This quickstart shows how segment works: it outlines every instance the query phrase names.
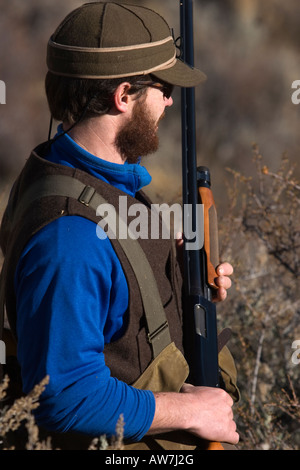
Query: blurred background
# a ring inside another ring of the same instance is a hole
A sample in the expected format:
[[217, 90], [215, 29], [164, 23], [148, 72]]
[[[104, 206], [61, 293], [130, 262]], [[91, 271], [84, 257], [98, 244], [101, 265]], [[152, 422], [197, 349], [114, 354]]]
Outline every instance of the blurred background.
[[[221, 256], [235, 266], [234, 284], [228, 300], [218, 307], [220, 326], [233, 326], [232, 349], [237, 362], [242, 398], [237, 412], [242, 448], [277, 449], [300, 449], [300, 358], [292, 347], [293, 342], [300, 339], [300, 312], [299, 289], [300, 261], [300, 192], [299, 177], [300, 131], [300, 105], [292, 104], [292, 83], [300, 78], [300, 37], [299, 32], [300, 0], [194, 0], [194, 25], [195, 65], [206, 73], [208, 80], [196, 90], [198, 164], [210, 166], [214, 194], [219, 213]], [[47, 139], [50, 117], [44, 91], [45, 64], [47, 41], [61, 20], [72, 10], [86, 2], [75, 0], [0, 0], [0, 78], [6, 85], [6, 104], [0, 104], [0, 216], [6, 202], [11, 183], [36, 145]], [[156, 201], [175, 202], [181, 197], [181, 136], [180, 91], [175, 89], [173, 107], [169, 109], [160, 129], [160, 151], [142, 161], [154, 177], [146, 192]], [[174, 30], [175, 38], [179, 36], [179, 0], [138, 0], [138, 4], [152, 8], [163, 15]]]
[[[194, 0], [195, 65], [204, 71], [208, 77], [207, 83], [197, 89], [197, 141], [199, 163], [207, 165], [211, 168], [216, 196], [222, 201], [224, 167], [229, 167], [251, 173], [252, 143], [257, 142], [268, 164], [275, 169], [283, 153], [287, 152], [292, 161], [298, 161], [300, 140], [299, 125], [300, 106], [294, 105], [291, 100], [291, 83], [300, 78], [299, 54], [300, 46], [299, 30], [300, 4], [297, 0], [270, 0], [266, 1], [250, 0]], [[0, 79], [6, 83], [6, 104], [0, 104], [0, 189], [19, 171], [32, 148], [47, 138], [49, 123], [49, 114], [44, 92], [45, 61], [47, 41], [58, 24], [68, 12], [85, 2], [78, 0], [25, 0], [0, 0]], [[145, 164], [150, 168], [153, 178], [151, 192], [170, 198], [176, 197], [181, 182], [180, 119], [180, 93], [176, 91], [174, 104], [161, 128], [161, 147], [159, 152], [146, 160]], [[179, 36], [179, 0], [139, 0], [139, 4], [153, 8], [162, 14], [174, 29], [175, 37]], [[130, 0], [123, 3], [135, 3]]]

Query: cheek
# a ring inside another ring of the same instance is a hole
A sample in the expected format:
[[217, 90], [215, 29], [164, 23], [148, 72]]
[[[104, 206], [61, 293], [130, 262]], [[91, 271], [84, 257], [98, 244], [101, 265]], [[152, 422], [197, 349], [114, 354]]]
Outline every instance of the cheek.
[[156, 111], [152, 114], [154, 118], [157, 123], [161, 121], [165, 115], [165, 106], [163, 105], [158, 105], [160, 106], [156, 106], [155, 110], [152, 111]]

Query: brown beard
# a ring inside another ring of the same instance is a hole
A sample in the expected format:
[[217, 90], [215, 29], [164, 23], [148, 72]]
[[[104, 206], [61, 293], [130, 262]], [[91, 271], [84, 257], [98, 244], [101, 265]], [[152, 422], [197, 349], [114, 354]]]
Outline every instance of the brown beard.
[[[133, 108], [132, 117], [130, 121], [124, 125], [122, 129], [118, 133], [115, 140], [115, 144], [122, 157], [123, 160], [129, 163], [137, 163], [140, 157], [148, 155], [157, 151], [159, 144], [159, 139], [157, 133], [157, 125], [159, 124], [149, 117], [149, 113], [144, 100], [138, 100]], [[163, 116], [162, 117], [158, 120], [161, 120]]]

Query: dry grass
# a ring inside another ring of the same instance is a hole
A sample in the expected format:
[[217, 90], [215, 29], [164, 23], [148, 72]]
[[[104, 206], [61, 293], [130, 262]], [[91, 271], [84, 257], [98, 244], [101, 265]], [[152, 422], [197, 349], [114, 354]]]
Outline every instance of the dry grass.
[[[25, 445], [26, 450], [51, 450], [51, 444], [49, 440], [45, 441], [40, 441], [39, 436], [39, 431], [34, 419], [32, 412], [35, 409], [39, 406], [38, 401], [40, 396], [48, 382], [50, 378], [46, 377], [40, 384], [36, 385], [32, 391], [28, 395], [19, 398], [15, 400], [12, 406], [2, 408], [0, 415], [0, 444], [2, 450], [15, 450], [15, 434], [23, 427], [27, 434], [27, 441]], [[6, 375], [0, 386], [0, 400], [3, 401], [6, 397], [9, 384], [9, 380]]]
[[[51, 438], [41, 439], [39, 430], [34, 418], [33, 412], [39, 405], [39, 398], [49, 381], [49, 377], [45, 377], [28, 395], [17, 398], [11, 406], [3, 406], [6, 398], [9, 385], [9, 379], [6, 375], [0, 385], [0, 404], [2, 403], [2, 407], [0, 406], [0, 450], [60, 450], [52, 446]], [[115, 435], [109, 441], [105, 435], [94, 438], [89, 446], [88, 450], [123, 450], [124, 424], [124, 419], [122, 414], [117, 422]]]
[[232, 263], [235, 268], [234, 283], [229, 300], [219, 307], [221, 321], [232, 326], [234, 333], [232, 347], [237, 364], [242, 395], [242, 399], [237, 409], [237, 418], [240, 431], [242, 448], [277, 449], [300, 449], [299, 384], [300, 364], [293, 364], [292, 357], [294, 350], [292, 346], [293, 342], [300, 339], [300, 302], [299, 298], [300, 250], [300, 187], [294, 176], [294, 167], [284, 155], [280, 166], [276, 172], [271, 172], [265, 164], [256, 144], [253, 148], [253, 163], [256, 168], [256, 177], [249, 178], [239, 173], [229, 170], [232, 177], [229, 184], [230, 206], [225, 218], [221, 222], [221, 233], [222, 257]]

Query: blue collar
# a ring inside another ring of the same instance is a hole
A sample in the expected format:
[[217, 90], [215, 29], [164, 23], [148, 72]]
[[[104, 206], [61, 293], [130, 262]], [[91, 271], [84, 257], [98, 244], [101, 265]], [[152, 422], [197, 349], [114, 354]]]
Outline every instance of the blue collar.
[[[50, 153], [45, 157], [49, 161], [71, 167], [80, 169], [112, 185], [134, 197], [136, 192], [151, 182], [151, 177], [146, 168], [139, 163], [135, 164], [130, 164], [126, 162], [122, 164], [113, 163], [97, 157], [87, 151], [77, 144], [68, 134], [64, 134], [52, 143]], [[62, 133], [62, 125], [58, 125], [58, 134]]]

